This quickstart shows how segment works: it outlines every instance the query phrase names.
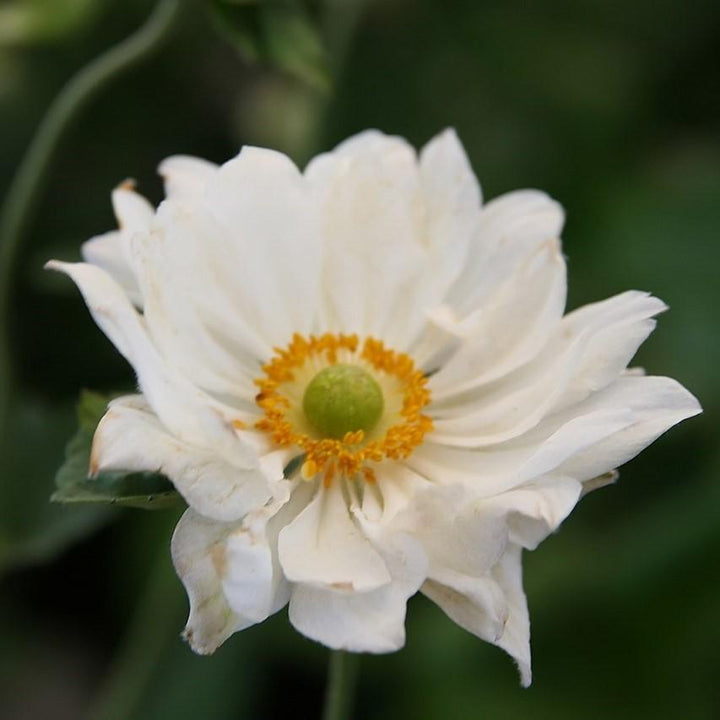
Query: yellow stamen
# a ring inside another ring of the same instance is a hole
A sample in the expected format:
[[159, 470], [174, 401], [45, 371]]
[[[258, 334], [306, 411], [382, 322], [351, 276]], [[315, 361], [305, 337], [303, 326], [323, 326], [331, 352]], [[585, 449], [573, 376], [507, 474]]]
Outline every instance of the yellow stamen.
[[[329, 334], [306, 337], [296, 334], [286, 348], [275, 348], [275, 356], [262, 368], [264, 376], [254, 380], [260, 391], [255, 400], [265, 414], [256, 424], [256, 428], [269, 434], [274, 443], [281, 446], [297, 446], [306, 454], [300, 475], [309, 480], [322, 472], [325, 485], [329, 486], [337, 474], [348, 478], [361, 477], [370, 484], [376, 481], [375, 471], [367, 466], [368, 462], [379, 463], [386, 459], [398, 460], [408, 457], [432, 428], [432, 420], [421, 412], [430, 401], [427, 379], [408, 355], [386, 348], [381, 341], [367, 337], [361, 345], [357, 335]], [[292, 386], [308, 376], [308, 364], [312, 371], [339, 362], [363, 364], [377, 376], [385, 376], [403, 397], [396, 414], [396, 422], [385, 429], [381, 437], [369, 436], [362, 430], [348, 432], [340, 439], [313, 436], [311, 429], [303, 428], [294, 415], [297, 403], [288, 397], [288, 390], [294, 398], [298, 397], [297, 387]]]

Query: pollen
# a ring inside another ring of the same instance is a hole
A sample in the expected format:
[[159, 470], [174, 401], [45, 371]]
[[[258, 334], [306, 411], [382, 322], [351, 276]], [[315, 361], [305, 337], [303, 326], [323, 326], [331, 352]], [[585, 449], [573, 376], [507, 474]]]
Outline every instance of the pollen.
[[256, 402], [265, 414], [256, 423], [256, 428], [268, 434], [278, 446], [295, 446], [305, 455], [300, 475], [307, 480], [320, 476], [327, 487], [338, 477], [376, 482], [376, 469], [384, 460], [398, 460], [408, 457], [432, 428], [432, 420], [422, 412], [431, 400], [426, 377], [415, 365], [411, 357], [388, 348], [379, 340], [366, 337], [362, 342], [356, 335], [328, 334], [306, 337], [296, 334], [285, 348], [275, 348], [275, 355], [262, 369], [264, 375], [254, 380], [259, 389]]

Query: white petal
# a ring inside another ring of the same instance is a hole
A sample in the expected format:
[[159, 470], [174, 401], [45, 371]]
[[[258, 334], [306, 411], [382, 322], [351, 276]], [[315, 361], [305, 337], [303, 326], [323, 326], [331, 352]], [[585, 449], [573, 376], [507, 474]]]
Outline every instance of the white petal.
[[581, 352], [574, 368], [572, 380], [554, 406], [558, 409], [584, 399], [590, 394], [606, 386], [623, 372], [641, 345], [654, 329], [657, 322], [652, 318], [668, 309], [665, 303], [647, 293], [630, 291], [601, 302], [587, 305], [570, 313], [563, 319], [562, 332], [569, 339], [577, 338]]
[[294, 521], [280, 531], [279, 540], [279, 557], [285, 575], [292, 582], [328, 588], [350, 593], [363, 592], [380, 587], [390, 582], [390, 575], [382, 558], [359, 529], [351, 516], [339, 481], [335, 481], [329, 489], [320, 485], [313, 499]]
[[419, 167], [426, 212], [426, 232], [432, 272], [426, 280], [437, 286], [437, 301], [442, 300], [449, 286], [459, 275], [466, 261], [469, 245], [477, 228], [482, 200], [480, 188], [464, 150], [454, 130], [447, 129], [431, 140], [421, 151]]
[[81, 247], [81, 253], [84, 260], [88, 263], [100, 267], [115, 279], [135, 306], [142, 307], [142, 296], [132, 267], [125, 254], [123, 247], [123, 239], [120, 231], [112, 231], [107, 233], [94, 237], [84, 243]]
[[407, 599], [417, 592], [426, 576], [427, 561], [423, 552], [415, 540], [408, 536], [399, 535], [377, 542], [377, 548], [392, 577], [392, 581], [384, 586], [367, 592], [341, 592], [299, 584], [293, 588], [289, 611], [290, 621], [299, 632], [331, 648], [359, 652], [384, 653], [396, 650], [404, 645], [405, 637], [404, 625]]
[[141, 317], [132, 306], [127, 297], [113, 279], [100, 268], [82, 263], [73, 264], [50, 261], [46, 267], [67, 273], [78, 286], [96, 323], [131, 364], [136, 372], [143, 393], [164, 426], [178, 438], [202, 447], [211, 448], [242, 468], [250, 469], [257, 466], [257, 458], [240, 439], [229, 423], [234, 418], [225, 412], [224, 408], [192, 385], [160, 356], [148, 336]]
[[510, 541], [527, 549], [535, 549], [551, 532], [555, 531], [574, 508], [581, 495], [582, 487], [581, 483], [574, 479], [566, 477], [552, 477], [539, 482], [527, 484], [484, 501], [483, 505], [487, 508], [504, 515], [510, 534]]
[[[436, 399], [454, 390], [454, 386], [470, 387], [509, 372], [531, 358], [542, 346], [552, 326], [562, 312], [565, 295], [564, 261], [558, 252], [560, 234], [564, 220], [562, 207], [542, 192], [527, 190], [507, 194], [491, 201], [479, 213], [471, 241], [468, 245], [463, 269], [441, 306], [427, 308], [431, 320], [445, 331], [445, 335], [427, 327], [419, 347], [413, 347], [413, 355], [423, 368], [434, 371], [442, 367], [455, 349], [450, 338], [473, 339], [472, 344], [448, 371], [447, 378], [438, 372], [434, 378]], [[543, 266], [542, 259], [551, 260], [543, 273]], [[435, 273], [433, 262], [428, 275]]]
[[476, 576], [482, 575], [495, 565], [505, 549], [507, 538], [507, 525], [502, 513], [496, 512], [494, 506], [481, 503], [462, 486], [448, 487], [429, 486], [414, 495], [412, 504], [394, 519], [392, 527], [413, 535], [422, 545], [429, 559], [431, 578], [441, 568], [448, 568], [464, 574]]
[[105, 270], [119, 283], [134, 305], [142, 307], [142, 297], [130, 258], [130, 239], [135, 232], [149, 232], [154, 216], [154, 209], [146, 199], [134, 191], [131, 183], [127, 182], [115, 188], [111, 196], [113, 207], [119, 227], [119, 231], [112, 231], [92, 238], [82, 245], [81, 252], [84, 260]]
[[332, 151], [319, 154], [312, 159], [306, 169], [306, 173], [315, 174], [330, 166], [325, 164], [337, 158], [343, 158], [350, 159], [385, 155], [403, 163], [407, 157], [414, 157], [415, 151], [404, 138], [397, 136], [390, 136], [376, 129], [368, 129], [346, 139], [337, 145]]
[[584, 452], [572, 456], [558, 471], [582, 481], [590, 480], [620, 466], [632, 458], [675, 424], [702, 411], [697, 399], [673, 379], [664, 377], [622, 376], [591, 400], [596, 405], [625, 407], [632, 409], [633, 423], [590, 447]]
[[171, 547], [174, 566], [187, 592], [190, 603], [190, 612], [184, 634], [194, 651], [201, 654], [212, 654], [230, 635], [251, 625], [252, 621], [241, 617], [232, 611], [226, 600], [214, 558], [220, 550], [227, 534], [235, 525], [212, 522], [189, 509], [182, 516], [173, 535]]
[[129, 237], [136, 232], [146, 232], [151, 226], [154, 215], [154, 207], [143, 197], [126, 184], [122, 184], [113, 191], [111, 196], [114, 212], [121, 231]]
[[392, 342], [393, 348], [404, 350], [425, 324], [425, 308], [421, 299], [430, 289], [425, 281], [428, 256], [423, 244], [425, 210], [416, 153], [405, 141], [371, 132], [345, 142], [333, 152], [318, 156], [307, 167], [305, 176], [318, 197], [322, 215], [322, 233], [326, 256], [324, 296], [325, 315], [321, 319], [324, 329], [368, 335]]
[[489, 307], [481, 307], [465, 319], [445, 326], [448, 331], [465, 337], [457, 351], [432, 378], [433, 395], [437, 398], [464, 392], [508, 374], [535, 356], [552, 336], [564, 310], [566, 294], [566, 267], [557, 241], [549, 240], [530, 256], [512, 277], [499, 287]]
[[653, 316], [666, 308], [661, 301], [639, 292], [628, 292], [600, 303], [584, 307], [566, 316], [559, 325], [555, 337], [535, 360], [504, 378], [473, 390], [444, 399], [435, 397], [430, 410], [436, 423], [434, 437], [438, 442], [467, 447], [478, 447], [502, 442], [520, 435], [537, 425], [544, 416], [583, 399], [606, 385], [620, 374], [654, 326]]
[[295, 516], [308, 499], [304, 493], [296, 491], [290, 500], [291, 485], [283, 482], [282, 489], [271, 502], [245, 516], [240, 526], [228, 534], [220, 557], [221, 573], [224, 592], [230, 606], [235, 613], [259, 623], [288, 603], [290, 590], [279, 565], [277, 554], [277, 541], [279, 529]]
[[166, 197], [184, 200], [192, 200], [202, 194], [208, 182], [217, 171], [218, 165], [197, 157], [182, 155], [175, 155], [167, 158], [160, 163], [158, 170], [164, 181]]
[[508, 618], [509, 612], [504, 593], [491, 576], [472, 577], [449, 570], [438, 574], [439, 579], [430, 578], [422, 585], [422, 593], [436, 604], [458, 625], [484, 640], [495, 644], [502, 635]]
[[377, 501], [379, 512], [374, 519], [384, 525], [391, 523], [399, 513], [407, 508], [417, 494], [430, 485], [428, 480], [414, 472], [403, 463], [386, 460], [376, 468], [377, 482], [373, 485], [366, 485], [362, 505], [363, 513], [368, 517], [372, 516], [368, 506], [373, 499]]
[[506, 194], [487, 203], [482, 211], [474, 240], [471, 244], [465, 269], [453, 287], [448, 299], [450, 305], [461, 318], [487, 303], [501, 285], [514, 276], [520, 266], [542, 246], [550, 240], [559, 238], [564, 222], [564, 214], [560, 205], [543, 193], [535, 190], [525, 190]]
[[502, 648], [514, 658], [520, 672], [522, 685], [527, 687], [531, 681], [529, 634], [529, 621], [526, 600], [522, 585], [521, 547], [511, 545], [491, 572], [483, 578], [448, 574], [444, 577], [445, 583], [433, 580], [423, 586], [422, 591], [462, 627], [477, 636]]
[[269, 467], [248, 469], [234, 465], [212, 448], [206, 449], [187, 443], [168, 433], [141, 396], [127, 396], [113, 401], [99, 424], [94, 437], [91, 458], [91, 472], [118, 470], [160, 472], [169, 478], [191, 507], [207, 517], [223, 521], [237, 520], [251, 510], [263, 505], [270, 498], [272, 485], [282, 480], [282, 461], [275, 463], [274, 476], [268, 476]]
[[235, 404], [248, 403], [253, 406], [256, 390], [251, 381], [259, 373], [260, 359], [270, 357], [271, 347], [253, 326], [254, 318], [237, 285], [236, 268], [239, 262], [232, 234], [220, 226], [203, 208], [186, 206], [176, 201], [165, 201], [158, 211], [156, 231], [152, 233], [133, 237], [134, 262], [145, 300], [144, 317], [153, 340], [163, 355], [198, 386]]
[[632, 424], [634, 416], [629, 408], [617, 407], [582, 407], [575, 414], [568, 411], [538, 425], [536, 429], [516, 440], [492, 448], [474, 449], [450, 447], [428, 442], [417, 449], [406, 461], [407, 465], [433, 482], [445, 485], [462, 485], [476, 497], [490, 497], [552, 472], [564, 462]]
[[496, 644], [513, 657], [520, 673], [522, 686], [528, 687], [531, 682], [530, 627], [526, 596], [522, 584], [522, 549], [518, 546], [510, 546], [504, 557], [493, 570], [493, 577], [504, 590], [509, 609], [508, 618], [504, 631]]
[[[262, 334], [271, 347], [287, 345], [294, 333], [306, 334], [312, 331], [320, 282], [321, 245], [316, 202], [303, 177], [292, 162], [281, 153], [254, 147], [245, 147], [236, 158], [223, 165], [207, 184], [204, 195], [204, 204], [225, 229], [231, 245], [215, 260], [235, 259], [225, 270], [225, 277], [231, 272], [232, 282], [227, 290], [235, 290], [244, 302], [232, 308], [234, 312], [243, 313]], [[216, 252], [217, 243], [206, 252]]]

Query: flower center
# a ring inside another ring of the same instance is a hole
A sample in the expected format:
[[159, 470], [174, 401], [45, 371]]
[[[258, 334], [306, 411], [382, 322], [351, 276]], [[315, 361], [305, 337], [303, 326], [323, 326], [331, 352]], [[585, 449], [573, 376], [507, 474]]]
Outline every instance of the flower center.
[[359, 477], [373, 483], [377, 466], [387, 459], [396, 460], [408, 457], [432, 428], [432, 420], [421, 412], [430, 401], [426, 378], [408, 355], [388, 349], [378, 340], [367, 338], [361, 343], [356, 335], [328, 334], [306, 338], [296, 334], [288, 346], [276, 349], [273, 358], [262, 368], [264, 375], [254, 381], [260, 389], [255, 401], [265, 414], [256, 423], [256, 428], [269, 434], [274, 442], [281, 446], [296, 446], [304, 456], [301, 475], [308, 480], [321, 473], [328, 486], [336, 474], [352, 479]]
[[322, 435], [331, 438], [340, 439], [348, 433], [361, 430], [366, 434], [375, 427], [382, 414], [384, 405], [382, 390], [370, 373], [361, 367], [344, 363], [337, 363], [328, 366], [316, 374], [306, 388], [303, 398], [303, 410], [310, 424]]

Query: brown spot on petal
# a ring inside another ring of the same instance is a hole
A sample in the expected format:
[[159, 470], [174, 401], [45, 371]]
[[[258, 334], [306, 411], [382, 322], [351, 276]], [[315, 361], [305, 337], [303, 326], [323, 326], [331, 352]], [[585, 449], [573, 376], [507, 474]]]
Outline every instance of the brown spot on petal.
[[216, 571], [221, 579], [225, 577], [227, 570], [227, 560], [224, 546], [216, 543], [210, 550], [210, 556]]
[[345, 592], [351, 592], [355, 590], [354, 586], [352, 582], [344, 581], [339, 582], [335, 582], [330, 584], [331, 589], [339, 590]]

